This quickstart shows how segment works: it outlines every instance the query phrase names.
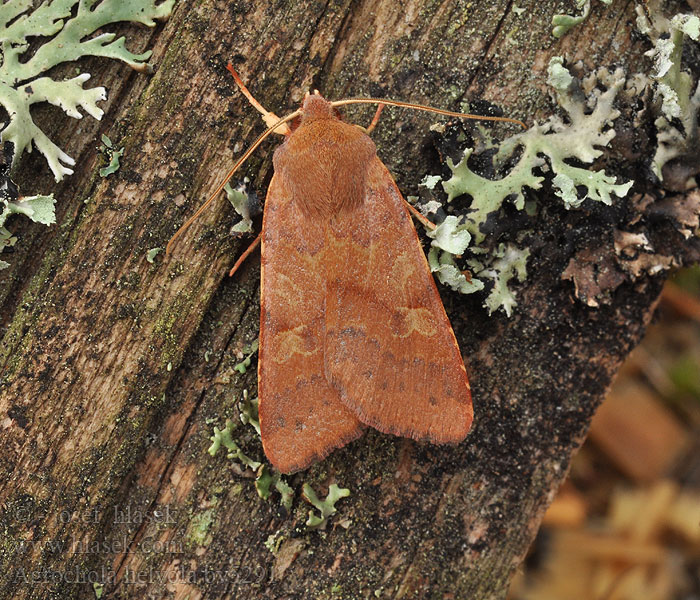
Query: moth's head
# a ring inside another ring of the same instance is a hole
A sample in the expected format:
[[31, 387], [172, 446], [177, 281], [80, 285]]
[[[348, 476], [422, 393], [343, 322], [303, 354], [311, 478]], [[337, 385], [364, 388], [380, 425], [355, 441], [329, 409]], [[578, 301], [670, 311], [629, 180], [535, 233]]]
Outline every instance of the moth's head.
[[301, 123], [307, 123], [311, 121], [322, 119], [339, 119], [339, 113], [316, 89], [313, 94], [307, 93], [301, 108], [302, 113], [301, 118]]

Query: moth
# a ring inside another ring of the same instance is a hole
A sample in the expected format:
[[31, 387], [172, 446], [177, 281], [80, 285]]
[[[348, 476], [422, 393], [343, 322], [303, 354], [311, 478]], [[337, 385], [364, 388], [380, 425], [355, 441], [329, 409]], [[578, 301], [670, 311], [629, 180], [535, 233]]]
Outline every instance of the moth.
[[[473, 414], [470, 387], [463, 359], [411, 218], [410, 209], [368, 135], [385, 104], [423, 109], [454, 116], [473, 116], [394, 101], [370, 99], [325, 100], [317, 91], [306, 96], [299, 110], [281, 119], [258, 104], [229, 64], [237, 85], [270, 126], [232, 168], [222, 185], [170, 241], [168, 251], [177, 236], [205, 209], [237, 168], [270, 133], [282, 133], [286, 138], [273, 154], [274, 173], [267, 192], [261, 234], [231, 270], [231, 275], [259, 241], [261, 248], [261, 308], [258, 369], [259, 418], [263, 448], [268, 459], [280, 472], [289, 473], [303, 469], [360, 436], [368, 426], [385, 433], [441, 444], [461, 442], [470, 430]], [[343, 121], [336, 107], [357, 102], [372, 102], [379, 105], [376, 117], [368, 129]], [[513, 121], [499, 116], [485, 119]]]

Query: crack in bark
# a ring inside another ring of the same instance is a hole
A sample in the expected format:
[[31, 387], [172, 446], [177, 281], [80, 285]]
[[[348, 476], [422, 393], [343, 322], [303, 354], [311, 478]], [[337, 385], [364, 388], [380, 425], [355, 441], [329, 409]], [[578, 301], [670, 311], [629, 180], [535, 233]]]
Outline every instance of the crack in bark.
[[339, 48], [339, 43], [338, 41], [347, 24], [352, 22], [352, 16], [354, 13], [353, 6], [362, 1], [360, 0], [350, 0], [350, 2], [346, 7], [346, 13], [341, 20], [339, 27], [335, 31], [332, 44], [326, 56], [312, 80], [313, 81], [318, 77], [323, 77], [328, 65], [332, 63], [336, 56]]
[[[179, 458], [182, 445], [187, 438], [200, 407], [206, 396], [207, 388], [200, 391], [199, 397], [187, 418], [181, 434], [163, 470], [151, 501], [146, 511], [147, 516], [152, 513], [161, 496], [164, 483], [168, 480], [168, 476], [172, 471], [175, 461]], [[131, 549], [141, 540], [145, 528], [151, 523], [145, 518], [136, 530], [115, 571], [117, 575], [113, 587], [117, 588], [122, 577], [122, 569], [132, 554]], [[246, 321], [245, 317], [252, 304], [246, 299], [238, 325], [233, 330], [221, 353], [220, 357], [215, 366], [214, 372], [218, 371], [224, 361], [226, 351], [239, 330], [240, 325]], [[191, 338], [191, 345], [195, 341], [201, 329], [201, 322], [199, 328], [193, 334]], [[177, 380], [176, 375], [171, 380], [171, 384]], [[189, 352], [190, 348], [185, 351], [185, 355]]]
[[478, 79], [478, 76], [482, 69], [481, 65], [488, 57], [490, 52], [504, 25], [506, 18], [511, 14], [513, 5], [516, 0], [509, 0], [500, 20], [497, 25], [493, 34], [488, 41], [481, 57], [478, 62], [480, 65], [465, 87], [463, 92], [459, 97], [458, 106], [464, 103], [467, 91], [474, 81]]
[[[634, 0], [628, 0], [620, 12], [613, 27], [612, 27], [608, 43], [606, 46], [606, 53], [609, 51], [613, 44], [620, 23], [623, 19], [625, 15], [630, 4], [634, 4]], [[605, 5], [604, 9], [610, 10], [610, 8]]]

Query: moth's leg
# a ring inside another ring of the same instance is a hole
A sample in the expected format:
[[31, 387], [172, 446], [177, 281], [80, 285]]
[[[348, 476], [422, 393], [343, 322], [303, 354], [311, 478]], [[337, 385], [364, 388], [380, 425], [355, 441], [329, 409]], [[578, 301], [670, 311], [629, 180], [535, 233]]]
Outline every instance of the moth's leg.
[[261, 239], [262, 231], [250, 245], [243, 253], [238, 259], [230, 271], [228, 276], [233, 276], [234, 274], [245, 260], [255, 249], [260, 243]]
[[427, 229], [434, 230], [437, 226], [428, 219], [406, 200], [404, 198], [404, 201], [409, 210], [415, 218], [417, 218]]
[[368, 134], [372, 132], [378, 123], [381, 113], [385, 105], [383, 104], [379, 104], [376, 111], [374, 116], [370, 124], [366, 129], [366, 131]]
[[[263, 118], [267, 126], [270, 127], [281, 119], [273, 113], [266, 110], [252, 95], [242, 81], [237, 73], [234, 69], [231, 63], [227, 64], [227, 69], [231, 73], [240, 90], [249, 101], [263, 116]], [[289, 135], [291, 131], [286, 123], [276, 128], [273, 132], [282, 135]]]

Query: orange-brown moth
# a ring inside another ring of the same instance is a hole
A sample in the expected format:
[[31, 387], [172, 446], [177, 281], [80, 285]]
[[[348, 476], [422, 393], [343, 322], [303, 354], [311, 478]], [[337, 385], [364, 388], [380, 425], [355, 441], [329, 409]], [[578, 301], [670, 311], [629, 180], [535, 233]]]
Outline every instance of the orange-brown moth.
[[[282, 119], [267, 111], [252, 97], [229, 64], [240, 89], [264, 117], [269, 128], [240, 159], [211, 198], [175, 235], [168, 246], [212, 200], [237, 168], [270, 132], [284, 133], [286, 140], [274, 151], [274, 173], [266, 198], [261, 236], [261, 310], [258, 373], [259, 418], [264, 452], [272, 464], [284, 474], [303, 469], [354, 439], [369, 425], [385, 433], [441, 444], [461, 442], [470, 430], [473, 416], [470, 388], [463, 360], [411, 218], [410, 210], [365, 129], [342, 121], [335, 106], [359, 102], [373, 102], [380, 105], [373, 127], [383, 104], [406, 106], [457, 116], [472, 116], [398, 102], [362, 98], [329, 102], [317, 92], [307, 95], [300, 109]], [[256, 244], [258, 239], [232, 268], [232, 274]], [[505, 118], [485, 117], [492, 120], [513, 121]]]

